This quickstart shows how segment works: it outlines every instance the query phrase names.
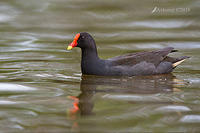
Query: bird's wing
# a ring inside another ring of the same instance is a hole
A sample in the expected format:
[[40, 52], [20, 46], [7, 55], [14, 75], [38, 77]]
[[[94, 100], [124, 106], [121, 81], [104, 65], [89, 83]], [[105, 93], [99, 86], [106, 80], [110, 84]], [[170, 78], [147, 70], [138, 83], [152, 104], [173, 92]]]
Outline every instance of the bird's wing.
[[160, 64], [160, 62], [161, 62], [167, 57], [168, 57], [167, 55], [172, 52], [176, 52], [176, 50], [172, 50], [175, 48], [171, 47], [168, 47], [158, 50], [147, 52], [141, 52], [128, 54], [108, 59], [114, 67], [115, 66], [122, 65], [131, 66], [139, 63], [144, 61], [154, 64], [156, 66]]

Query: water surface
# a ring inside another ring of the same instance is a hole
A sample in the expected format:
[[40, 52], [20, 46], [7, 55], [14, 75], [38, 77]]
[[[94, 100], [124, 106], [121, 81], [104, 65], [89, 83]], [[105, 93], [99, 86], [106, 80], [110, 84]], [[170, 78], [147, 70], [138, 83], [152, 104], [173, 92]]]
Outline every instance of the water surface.
[[[16, 132], [83, 132], [87, 133], [108, 132], [143, 132], [147, 131], [154, 132], [200, 132], [200, 64], [199, 60], [200, 56], [200, 47], [199, 0], [149, 0], [133, 1], [129, 0], [105, 1], [107, 0], [95, 1], [87, 0], [83, 1], [79, 0], [75, 1], [69, 0], [8, 0], [1, 0], [0, 5], [0, 114], [0, 131], [5, 133]], [[80, 49], [75, 48], [71, 51], [65, 51], [66, 47], [72, 40], [75, 34], [84, 31], [91, 33], [94, 37], [96, 41], [100, 57], [104, 59], [127, 53], [163, 48], [167, 46], [172, 46], [179, 50], [179, 53], [174, 53], [170, 56], [180, 56], [185, 55], [192, 57], [183, 63], [171, 74], [152, 76], [128, 77], [108, 77], [82, 76], [80, 69]]]

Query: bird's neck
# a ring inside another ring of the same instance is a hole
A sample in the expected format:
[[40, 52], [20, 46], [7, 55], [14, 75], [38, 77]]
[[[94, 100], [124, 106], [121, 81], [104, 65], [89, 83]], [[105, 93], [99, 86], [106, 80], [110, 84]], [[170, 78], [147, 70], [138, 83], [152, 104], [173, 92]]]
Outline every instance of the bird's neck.
[[99, 59], [96, 46], [95, 42], [92, 43], [94, 44], [90, 44], [90, 47], [83, 48], [81, 49], [82, 53], [82, 61], [83, 59], [86, 60], [94, 60], [92, 61]]
[[98, 54], [97, 53], [97, 49], [95, 48], [92, 48], [88, 49], [81, 49], [82, 53], [82, 61], [90, 61], [90, 60], [94, 62], [99, 60]]
[[82, 73], [85, 74], [93, 75], [97, 73], [100, 70], [97, 70], [103, 68], [101, 67], [102, 62], [99, 58], [97, 52], [97, 50], [95, 49], [82, 49], [82, 54], [81, 67]]

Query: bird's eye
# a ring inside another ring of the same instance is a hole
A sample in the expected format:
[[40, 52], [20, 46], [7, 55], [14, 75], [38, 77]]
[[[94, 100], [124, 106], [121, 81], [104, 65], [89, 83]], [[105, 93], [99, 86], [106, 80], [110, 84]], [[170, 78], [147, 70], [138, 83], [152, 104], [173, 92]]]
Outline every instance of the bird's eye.
[[84, 39], [86, 37], [82, 36], [81, 35], [81, 39]]

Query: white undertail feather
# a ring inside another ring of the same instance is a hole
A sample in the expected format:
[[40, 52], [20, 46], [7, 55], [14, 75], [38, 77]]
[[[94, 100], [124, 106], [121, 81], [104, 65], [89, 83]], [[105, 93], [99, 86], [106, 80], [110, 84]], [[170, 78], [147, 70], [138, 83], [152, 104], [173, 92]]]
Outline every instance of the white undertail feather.
[[182, 60], [181, 60], [177, 62], [172, 64], [173, 68], [174, 68], [180, 64], [184, 61], [186, 60], [184, 59]]

